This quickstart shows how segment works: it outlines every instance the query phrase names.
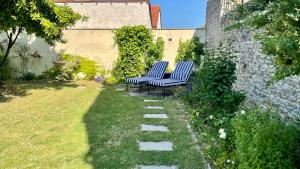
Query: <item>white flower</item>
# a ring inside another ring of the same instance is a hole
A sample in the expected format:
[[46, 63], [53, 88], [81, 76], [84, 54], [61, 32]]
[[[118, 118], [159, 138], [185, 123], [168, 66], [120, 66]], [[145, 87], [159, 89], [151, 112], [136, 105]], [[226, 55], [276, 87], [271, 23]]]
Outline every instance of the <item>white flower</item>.
[[220, 130], [219, 128], [219, 133], [222, 134], [220, 133], [224, 133], [225, 129], [221, 128]]
[[214, 117], [215, 116], [211, 115], [210, 114], [209, 119], [213, 119]]
[[226, 133], [224, 132], [225, 133], [221, 133], [219, 137], [223, 139], [226, 139]]
[[229, 159], [227, 159], [227, 163], [230, 163], [232, 161]]
[[83, 80], [86, 76], [86, 74], [82, 72], [79, 72], [77, 75], [78, 79]]
[[226, 136], [225, 129], [221, 128], [220, 130], [219, 128], [219, 135], [220, 133], [219, 137], [223, 139], [226, 139]]
[[247, 113], [243, 110], [241, 110], [241, 114], [244, 115]]

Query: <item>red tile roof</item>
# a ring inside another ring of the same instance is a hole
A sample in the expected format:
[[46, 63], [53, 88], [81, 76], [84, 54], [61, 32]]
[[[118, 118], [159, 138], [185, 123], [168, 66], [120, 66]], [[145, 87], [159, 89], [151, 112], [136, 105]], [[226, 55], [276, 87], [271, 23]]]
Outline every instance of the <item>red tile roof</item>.
[[158, 28], [158, 24], [160, 17], [159, 18], [160, 14], [160, 6], [156, 5], [154, 6], [150, 6], [150, 10], [151, 22], [152, 28]]
[[144, 3], [142, 2], [146, 3], [149, 3], [149, 0], [54, 0], [54, 2], [59, 3]]

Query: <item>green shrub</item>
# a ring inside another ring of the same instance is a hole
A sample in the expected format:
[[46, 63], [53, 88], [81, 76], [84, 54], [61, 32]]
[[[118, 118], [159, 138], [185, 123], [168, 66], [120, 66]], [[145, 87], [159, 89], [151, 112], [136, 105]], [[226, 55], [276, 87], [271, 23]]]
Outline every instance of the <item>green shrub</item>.
[[45, 72], [44, 72], [43, 76], [46, 78], [50, 79], [54, 79], [63, 81], [74, 80], [93, 80], [97, 74], [99, 74], [101, 70], [99, 65], [97, 65], [95, 61], [90, 60], [90, 59], [79, 56], [68, 54], [64, 54], [59, 56], [57, 60], [54, 62], [54, 66]]
[[200, 41], [198, 37], [194, 37], [193, 39], [185, 41], [185, 42], [180, 41], [179, 44], [179, 45], [175, 62], [190, 60], [194, 61], [195, 65], [199, 66], [201, 61], [201, 55], [205, 54], [204, 53], [204, 44], [200, 43]]
[[160, 37], [158, 38], [157, 38], [156, 42], [151, 45], [148, 49], [145, 59], [146, 68], [145, 68], [147, 72], [150, 68], [151, 68], [155, 61], [162, 60], [163, 56], [164, 48], [164, 42], [162, 38]]
[[117, 79], [114, 77], [108, 77], [110, 78], [106, 78], [104, 82], [105, 84], [109, 85], [113, 85], [118, 83]]
[[233, 84], [236, 79], [235, 71], [236, 67], [235, 63], [228, 57], [218, 57], [216, 58], [206, 57], [203, 64], [202, 68], [197, 71], [193, 74], [192, 85], [192, 90], [187, 97], [188, 102], [195, 107], [200, 109], [204, 112], [208, 112], [213, 113], [214, 116], [218, 116], [223, 117], [224, 114], [233, 114], [238, 108], [240, 104], [246, 97], [241, 93], [233, 90]]
[[246, 113], [240, 114], [234, 119], [233, 125], [235, 129], [236, 133], [236, 141], [237, 155], [239, 159], [239, 169], [292, 169], [296, 168], [294, 162], [296, 162], [295, 156], [298, 148], [296, 146], [297, 141], [299, 141], [298, 136], [299, 134], [296, 129], [287, 123], [280, 119], [278, 115], [274, 115], [274, 113], [268, 112], [263, 112], [258, 110], [254, 110]]
[[53, 67], [52, 67], [44, 73], [44, 76], [50, 79], [53, 79], [62, 81], [66, 81], [73, 80], [73, 75], [79, 67], [80, 65], [80, 63], [78, 59], [72, 55], [68, 54], [63, 54], [65, 55], [59, 55], [57, 60], [54, 63]]
[[117, 60], [112, 71], [112, 75], [113, 75], [119, 83], [130, 77], [136, 77], [141, 75], [152, 65], [154, 61], [161, 59], [162, 55], [163, 47], [163, 42], [160, 37], [154, 45], [153, 40], [153, 35], [151, 31], [144, 26], [125, 26], [116, 30], [115, 33], [115, 43], [118, 45], [119, 55]]
[[75, 71], [76, 74], [80, 73], [84, 73], [86, 76], [81, 80], [94, 80], [95, 76], [98, 74], [100, 74], [101, 69], [99, 65], [97, 65], [95, 61], [91, 60], [90, 59], [79, 56], [74, 56], [77, 57], [79, 60], [80, 64], [79, 68]]
[[2, 81], [2, 82], [6, 80], [9, 80], [13, 78], [15, 70], [8, 64], [6, 64], [0, 67], [0, 81]]
[[26, 73], [20, 78], [25, 81], [30, 81], [35, 80], [36, 76], [34, 73], [28, 72], [29, 73]]
[[235, 133], [231, 123], [232, 119], [235, 115], [234, 113], [238, 110], [240, 105], [246, 97], [240, 92], [233, 90], [233, 84], [236, 79], [236, 64], [234, 63], [230, 48], [221, 45], [219, 49], [207, 53], [199, 69], [194, 72], [191, 79], [192, 87], [191, 91], [183, 98], [194, 110], [191, 114], [191, 121], [195, 130], [198, 131], [201, 141], [204, 145], [202, 146], [205, 154], [214, 165], [215, 169], [232, 168], [237, 168], [237, 158], [235, 148]]

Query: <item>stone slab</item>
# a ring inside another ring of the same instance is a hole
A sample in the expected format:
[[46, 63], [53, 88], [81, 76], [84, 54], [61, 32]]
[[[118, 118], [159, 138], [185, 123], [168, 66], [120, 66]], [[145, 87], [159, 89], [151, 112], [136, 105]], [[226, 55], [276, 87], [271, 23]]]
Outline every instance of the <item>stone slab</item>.
[[177, 167], [175, 166], [164, 166], [160, 165], [146, 166], [142, 166], [144, 165], [140, 166], [140, 169], [177, 169]]
[[165, 114], [144, 114], [144, 118], [147, 118], [150, 119], [148, 118], [152, 119], [150, 118], [155, 119], [166, 119], [169, 117]]
[[139, 142], [139, 150], [144, 151], [172, 151], [173, 149], [173, 143], [168, 141], [165, 141], [161, 142]]
[[161, 102], [163, 100], [156, 100], [144, 99], [144, 102], [151, 102], [149, 103], [153, 102], [151, 103], [155, 102], [153, 103], [157, 102]]
[[141, 130], [144, 131], [157, 131], [164, 132], [168, 132], [169, 130], [167, 127], [163, 126], [155, 125], [151, 125], [141, 124]]
[[146, 106], [143, 108], [147, 109], [160, 110], [165, 109], [163, 107], [159, 106]]

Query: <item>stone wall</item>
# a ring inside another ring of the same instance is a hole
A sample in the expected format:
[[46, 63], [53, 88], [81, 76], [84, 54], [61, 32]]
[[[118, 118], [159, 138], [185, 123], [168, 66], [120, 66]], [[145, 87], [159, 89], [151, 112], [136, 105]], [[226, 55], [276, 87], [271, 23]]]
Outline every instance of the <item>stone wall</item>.
[[[29, 60], [29, 67], [31, 71], [38, 75], [44, 71], [52, 66], [53, 61], [57, 58], [57, 54], [61, 52], [84, 56], [96, 61], [100, 65], [107, 70], [112, 70], [114, 63], [118, 56], [118, 51], [113, 39], [114, 35], [113, 33], [114, 29], [75, 29], [71, 30], [65, 30], [64, 33], [67, 43], [65, 44], [58, 44], [54, 47], [50, 47], [41, 39], [34, 36], [28, 36], [23, 33], [17, 42], [18, 44], [13, 50], [17, 49], [19, 45], [26, 45], [30, 47], [33, 52], [37, 51], [43, 58], [33, 58]], [[171, 69], [174, 68], [175, 62], [175, 58], [177, 54], [177, 50], [180, 40], [186, 40], [190, 39], [195, 36], [200, 38], [201, 42], [205, 43], [205, 29], [159, 29], [155, 30], [152, 30], [156, 37], [162, 37], [165, 42], [164, 58], [162, 59], [170, 62], [169, 66]], [[17, 69], [20, 64], [18, 59], [12, 58], [11, 60]], [[0, 41], [7, 36], [0, 33]], [[11, 55], [15, 55], [13, 51]]]
[[208, 0], [207, 9], [207, 41], [209, 48], [215, 48], [219, 42], [224, 42], [229, 39], [234, 40], [234, 50], [237, 57], [237, 76], [238, 78], [235, 84], [235, 88], [239, 90], [243, 90], [246, 94], [249, 102], [264, 108], [274, 107], [281, 111], [284, 116], [292, 118], [300, 118], [300, 76], [288, 77], [268, 87], [266, 84], [271, 78], [275, 70], [273, 64], [274, 56], [269, 56], [262, 53], [260, 42], [255, 41], [253, 37], [254, 33], [246, 30], [241, 30], [229, 32], [222, 31], [228, 22], [228, 21], [224, 12], [224, 0]]
[[[144, 25], [149, 28], [151, 28], [151, 24], [149, 8], [149, 4], [145, 2], [137, 3], [123, 3], [120, 2], [116, 3], [67, 3], [68, 6], [72, 7], [73, 10], [85, 16], [89, 17], [88, 21], [82, 22], [77, 22], [73, 29], [114, 29], [119, 28], [125, 25]], [[64, 3], [57, 3], [60, 5], [64, 5]]]

